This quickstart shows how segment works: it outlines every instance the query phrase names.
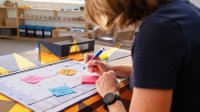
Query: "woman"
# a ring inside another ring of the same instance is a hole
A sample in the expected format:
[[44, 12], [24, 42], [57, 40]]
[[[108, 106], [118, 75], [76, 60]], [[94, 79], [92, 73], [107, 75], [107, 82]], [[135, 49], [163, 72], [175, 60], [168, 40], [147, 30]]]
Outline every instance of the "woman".
[[[132, 50], [133, 67], [125, 66], [110, 66], [99, 60], [90, 61], [88, 68], [90, 72], [95, 72], [101, 76], [96, 83], [97, 90], [102, 97], [110, 112], [125, 112], [124, 106], [120, 100], [118, 100], [119, 91], [116, 77], [130, 77], [131, 83], [133, 86], [133, 93], [129, 112], [200, 112], [200, 37], [200, 10], [186, 0], [86, 0], [86, 16], [90, 21], [106, 30], [113, 24], [116, 24], [123, 28], [131, 24], [141, 20], [143, 21], [135, 40]], [[88, 62], [92, 55], [87, 53], [85, 57], [85, 62]]]

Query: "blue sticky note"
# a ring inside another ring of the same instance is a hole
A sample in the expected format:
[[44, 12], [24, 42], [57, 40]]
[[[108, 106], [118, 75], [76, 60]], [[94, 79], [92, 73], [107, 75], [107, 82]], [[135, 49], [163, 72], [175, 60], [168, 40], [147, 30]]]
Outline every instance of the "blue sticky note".
[[70, 88], [66, 86], [61, 86], [63, 87], [52, 88], [54, 89], [50, 89], [48, 90], [54, 94], [54, 95], [58, 97], [61, 96], [70, 94], [75, 93], [77, 93], [75, 91]]

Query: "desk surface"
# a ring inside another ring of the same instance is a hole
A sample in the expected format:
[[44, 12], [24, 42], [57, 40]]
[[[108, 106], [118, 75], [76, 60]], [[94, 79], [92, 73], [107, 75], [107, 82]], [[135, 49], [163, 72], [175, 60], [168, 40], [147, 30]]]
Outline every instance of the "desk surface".
[[[1, 56], [0, 57], [0, 72], [3, 73], [7, 73], [17, 71], [23, 69], [23, 67], [31, 66], [36, 65], [38, 66], [41, 65], [41, 57], [37, 54], [39, 54], [37, 50], [33, 50], [35, 51], [31, 51], [20, 53], [14, 53], [9, 55]], [[104, 111], [102, 107], [103, 103], [100, 96], [97, 94], [93, 96], [76, 104], [66, 109], [65, 111], [68, 112], [82, 111], [82, 112], [86, 111], [89, 112], [94, 111], [101, 112], [99, 111]], [[0, 95], [0, 107], [1, 111], [6, 112], [30, 112], [31, 110], [16, 102], [12, 100], [1, 94]], [[126, 108], [128, 109], [130, 102], [131, 95], [131, 91], [129, 89], [129, 85], [128, 80], [126, 80], [121, 83], [120, 82], [121, 92], [121, 96], [123, 100], [123, 102]], [[107, 62], [111, 65], [132, 64], [131, 57], [129, 56], [127, 57], [121, 58], [113, 61]], [[112, 48], [99, 45], [95, 45], [95, 51], [103, 47], [107, 50]], [[130, 53], [130, 51], [118, 49], [121, 53], [122, 52]], [[9, 68], [9, 66], [13, 66], [12, 67], [9, 71], [8, 69], [6, 70], [5, 68]], [[117, 49], [113, 50], [116, 51], [116, 50]]]

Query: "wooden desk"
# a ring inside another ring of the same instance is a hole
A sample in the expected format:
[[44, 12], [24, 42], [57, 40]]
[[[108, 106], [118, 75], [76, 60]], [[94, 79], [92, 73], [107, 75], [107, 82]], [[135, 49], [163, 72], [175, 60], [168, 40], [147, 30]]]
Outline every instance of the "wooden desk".
[[[66, 112], [78, 112], [76, 111], [85, 112], [104, 112], [102, 99], [101, 98], [98, 94], [96, 94], [86, 99], [64, 110]], [[15, 58], [25, 59], [25, 58], [32, 62], [33, 63], [37, 64], [35, 65], [41, 64], [38, 54], [38, 51], [37, 50], [33, 51], [30, 51], [21, 53], [13, 54], [2, 56], [0, 56], [0, 67], [5, 68], [6, 64], [8, 65], [12, 63], [6, 62], [6, 60], [11, 61], [15, 61], [19, 64], [16, 64], [16, 69], [19, 68], [20, 64], [21, 61], [17, 61], [15, 60], [19, 60]], [[31, 110], [16, 102], [8, 98], [1, 94], [0, 95], [0, 110], [3, 112], [31, 112]], [[125, 106], [127, 110], [128, 110], [132, 93], [131, 93], [128, 80], [126, 80], [120, 83], [121, 91], [120, 89], [122, 99]], [[130, 64], [132, 64], [131, 57], [132, 56], [130, 56], [123, 58], [119, 59], [109, 62], [107, 62], [111, 65]], [[110, 49], [110, 47], [107, 47], [99, 45], [95, 45], [95, 51], [103, 47], [106, 49]], [[119, 51], [130, 53], [130, 51], [122, 50]], [[24, 66], [26, 65], [21, 65]], [[0, 70], [1, 73], [1, 69]], [[8, 72], [10, 72], [9, 70]]]

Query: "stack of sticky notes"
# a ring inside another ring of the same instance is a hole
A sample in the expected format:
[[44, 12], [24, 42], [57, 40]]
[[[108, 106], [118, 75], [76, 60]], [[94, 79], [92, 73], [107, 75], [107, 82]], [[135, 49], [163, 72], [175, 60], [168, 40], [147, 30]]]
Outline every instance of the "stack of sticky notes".
[[103, 60], [108, 60], [108, 56], [106, 54], [102, 53], [99, 57]]
[[82, 74], [81, 79], [82, 84], [95, 84], [99, 77], [100, 76], [94, 75], [83, 75]]

